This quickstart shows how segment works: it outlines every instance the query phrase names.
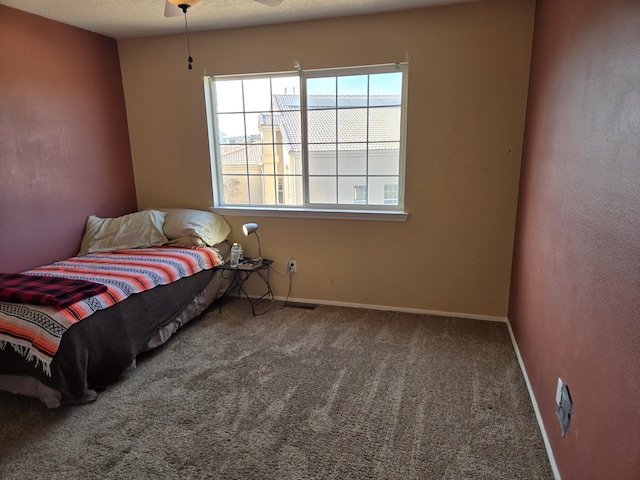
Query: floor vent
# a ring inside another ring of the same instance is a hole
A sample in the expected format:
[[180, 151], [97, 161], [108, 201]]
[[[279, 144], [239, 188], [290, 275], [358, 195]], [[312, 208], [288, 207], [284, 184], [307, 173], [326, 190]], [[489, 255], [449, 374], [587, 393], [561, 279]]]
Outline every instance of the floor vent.
[[314, 310], [317, 306], [316, 304], [304, 303], [287, 303], [285, 306], [288, 308], [293, 308], [310, 310]]

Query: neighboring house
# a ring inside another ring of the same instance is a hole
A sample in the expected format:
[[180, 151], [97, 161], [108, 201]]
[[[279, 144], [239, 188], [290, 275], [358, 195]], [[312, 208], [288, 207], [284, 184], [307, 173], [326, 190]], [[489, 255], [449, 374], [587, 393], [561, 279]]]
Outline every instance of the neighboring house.
[[[377, 205], [396, 205], [398, 201], [400, 166], [400, 140], [401, 116], [400, 97], [395, 95], [381, 96], [348, 95], [335, 97], [319, 95], [307, 97], [308, 119], [308, 140], [309, 198], [312, 203], [345, 204], [367, 203]], [[277, 94], [272, 97], [272, 112], [260, 113], [259, 122], [260, 140], [245, 144], [220, 144], [225, 193], [225, 204], [300, 205], [304, 204], [303, 191], [302, 132], [299, 95]]]
[[222, 157], [223, 173], [225, 177], [224, 183], [225, 203], [230, 203], [245, 204], [250, 203], [249, 194], [249, 190], [246, 185], [247, 171], [249, 174], [249, 178], [255, 179], [255, 185], [252, 185], [251, 192], [254, 194], [263, 190], [259, 175], [263, 174], [262, 145], [258, 144], [247, 145], [227, 144], [220, 144], [220, 153]]

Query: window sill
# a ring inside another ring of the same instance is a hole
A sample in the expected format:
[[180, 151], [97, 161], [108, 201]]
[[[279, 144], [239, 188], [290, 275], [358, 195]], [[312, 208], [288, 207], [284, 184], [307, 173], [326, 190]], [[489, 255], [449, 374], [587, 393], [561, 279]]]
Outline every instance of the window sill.
[[407, 220], [409, 213], [401, 211], [375, 210], [362, 211], [346, 210], [316, 209], [301, 209], [289, 208], [285, 209], [271, 208], [266, 207], [262, 208], [231, 207], [226, 206], [224, 207], [211, 207], [210, 210], [224, 216], [270, 217], [279, 218], [311, 218], [320, 219], [343, 220], [380, 221], [405, 222]]

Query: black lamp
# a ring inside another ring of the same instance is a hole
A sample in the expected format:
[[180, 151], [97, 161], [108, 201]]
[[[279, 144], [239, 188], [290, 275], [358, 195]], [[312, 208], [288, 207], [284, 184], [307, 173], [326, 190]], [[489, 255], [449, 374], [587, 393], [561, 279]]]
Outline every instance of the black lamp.
[[245, 236], [248, 236], [254, 233], [258, 241], [259, 254], [258, 258], [251, 259], [257, 262], [262, 260], [260, 239], [257, 233], [257, 231], [259, 227], [257, 223], [246, 223], [248, 224], [244, 224], [242, 228]]

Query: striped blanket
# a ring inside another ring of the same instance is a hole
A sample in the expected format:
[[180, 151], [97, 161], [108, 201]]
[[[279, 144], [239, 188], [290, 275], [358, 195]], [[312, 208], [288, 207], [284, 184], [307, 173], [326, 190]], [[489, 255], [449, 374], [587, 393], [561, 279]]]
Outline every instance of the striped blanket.
[[59, 347], [64, 332], [73, 325], [95, 312], [109, 307], [125, 299], [131, 295], [193, 275], [203, 270], [214, 268], [222, 263], [221, 257], [214, 248], [186, 249], [182, 248], [152, 247], [148, 248], [98, 253], [72, 258], [28, 271], [23, 274], [91, 281], [107, 286], [106, 292], [79, 301], [59, 310], [50, 306], [19, 303], [0, 302], [0, 348], [5, 348], [9, 345], [27, 359], [41, 365], [44, 371], [50, 376], [50, 364]]

